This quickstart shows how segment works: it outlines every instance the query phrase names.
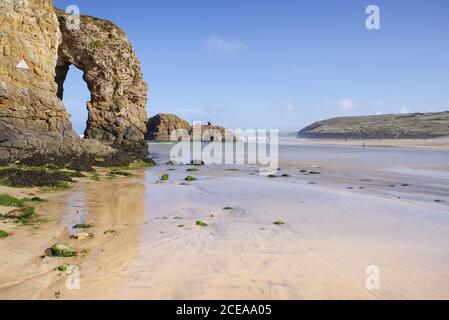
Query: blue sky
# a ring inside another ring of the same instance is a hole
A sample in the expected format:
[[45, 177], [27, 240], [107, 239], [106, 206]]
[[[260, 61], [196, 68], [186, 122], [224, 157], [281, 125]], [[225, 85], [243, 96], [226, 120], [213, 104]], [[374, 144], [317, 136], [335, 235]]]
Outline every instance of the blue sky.
[[[55, 0], [55, 5], [62, 8], [72, 4], [79, 5], [81, 13], [98, 16], [113, 21], [124, 29], [134, 46], [142, 65], [144, 76], [150, 87], [148, 109], [149, 116], [159, 113], [175, 113], [190, 121], [210, 121], [233, 128], [278, 128], [282, 130], [298, 130], [314, 121], [336, 116], [449, 110], [449, 1], [445, 0], [303, 0], [190, 0], [145, 0], [112, 1], [104, 0]], [[65, 102], [72, 116], [75, 127], [80, 133], [84, 129], [87, 116], [85, 105], [89, 95], [80, 73], [72, 70], [66, 83]], [[380, 8], [381, 30], [368, 30], [365, 26], [365, 8], [373, 3]]]

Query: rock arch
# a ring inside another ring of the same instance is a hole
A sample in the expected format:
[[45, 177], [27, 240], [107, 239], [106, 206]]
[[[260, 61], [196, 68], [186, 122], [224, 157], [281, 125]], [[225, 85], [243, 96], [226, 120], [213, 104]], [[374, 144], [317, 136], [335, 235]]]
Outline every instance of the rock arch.
[[57, 96], [62, 99], [64, 91], [64, 83], [71, 64], [84, 72], [83, 78], [86, 83], [91, 94], [91, 101], [87, 103], [87, 107], [89, 115], [85, 134], [85, 138], [99, 140], [118, 148], [135, 153], [147, 153], [147, 146], [144, 140], [147, 119], [146, 108], [148, 88], [142, 77], [140, 64], [132, 47], [125, 34], [119, 27], [108, 21], [88, 16], [81, 16], [80, 28], [76, 30], [69, 30], [66, 25], [67, 15], [60, 10], [56, 10], [62, 36], [59, 45], [55, 79], [58, 87]]
[[[147, 100], [147, 86], [142, 77], [140, 65], [132, 47], [125, 35], [118, 27], [107, 21], [82, 15], [79, 31], [69, 31], [66, 27], [66, 15], [53, 7], [53, 0], [1, 0], [0, 5], [0, 87], [0, 164], [9, 163], [38, 154], [47, 154], [70, 155], [74, 154], [105, 155], [116, 154], [118, 150], [140, 156], [148, 155], [147, 146], [144, 140], [147, 118], [145, 108]], [[71, 63], [84, 71], [84, 78], [91, 93], [91, 100], [88, 104], [89, 118], [86, 133], [88, 139], [80, 139], [73, 130], [69, 115], [61, 101], [64, 81]], [[25, 60], [29, 68], [25, 70], [16, 67], [21, 59]]]

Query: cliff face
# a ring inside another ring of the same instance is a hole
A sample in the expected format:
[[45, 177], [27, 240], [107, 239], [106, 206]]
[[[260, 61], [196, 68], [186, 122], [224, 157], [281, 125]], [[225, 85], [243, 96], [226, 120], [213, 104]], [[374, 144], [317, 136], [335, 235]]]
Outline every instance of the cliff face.
[[[0, 5], [0, 54], [1, 58], [0, 71], [0, 158], [16, 155], [36, 144], [39, 145], [39, 140], [70, 138], [75, 137], [70, 121], [70, 115], [66, 112], [62, 101], [56, 96], [57, 86], [54, 80], [58, 48], [58, 44], [61, 37], [57, 18], [54, 12], [51, 0], [34, 1], [1, 0]], [[28, 65], [29, 70], [16, 68], [23, 57]]]
[[[101, 154], [114, 152], [112, 147], [146, 154], [147, 149], [144, 139], [147, 118], [145, 108], [147, 97], [147, 87], [142, 78], [139, 64], [132, 48], [124, 33], [111, 23], [98, 19], [82, 16], [80, 29], [71, 31], [65, 28], [65, 15], [54, 8], [51, 0], [0, 0], [0, 159], [11, 161], [37, 153], [65, 152], [68, 150]], [[62, 102], [63, 84], [71, 63], [84, 71], [84, 78], [92, 94], [92, 101], [88, 104], [89, 118], [86, 136], [92, 140], [80, 140], [74, 132], [70, 120], [70, 116], [66, 111]], [[23, 59], [28, 68], [17, 68], [19, 62]]]
[[148, 120], [147, 129], [146, 140], [169, 141], [172, 132], [178, 129], [182, 129], [190, 132], [192, 128], [190, 124], [186, 121], [182, 119], [175, 115], [169, 114], [158, 114]]
[[131, 45], [123, 31], [111, 22], [88, 16], [81, 16], [80, 30], [68, 30], [66, 26], [67, 15], [63, 11], [57, 10], [62, 36], [59, 48], [56, 72], [56, 81], [58, 85], [58, 95], [62, 100], [63, 92], [63, 87], [70, 65], [73, 65], [84, 72], [84, 79], [91, 93], [91, 101], [87, 103], [88, 115], [89, 113], [85, 138], [104, 141], [118, 147], [133, 150], [142, 148], [145, 153], [147, 149], [144, 139], [147, 118], [146, 109], [148, 87], [142, 76], [140, 64]]
[[218, 132], [222, 140], [228, 137], [231, 141], [236, 141], [236, 139], [230, 131], [222, 127], [210, 124], [201, 126], [201, 131], [199, 129], [198, 132], [201, 132], [201, 136], [194, 136], [194, 127], [184, 120], [175, 115], [169, 114], [158, 114], [148, 120], [147, 134], [146, 137], [147, 140], [164, 141], [170, 141], [172, 132], [176, 130], [184, 130], [186, 134], [177, 138], [176, 140], [197, 140], [214, 141]]
[[425, 139], [449, 136], [449, 111], [445, 112], [391, 115], [350, 117], [334, 118], [315, 123], [305, 128], [298, 133], [298, 138], [327, 139]]

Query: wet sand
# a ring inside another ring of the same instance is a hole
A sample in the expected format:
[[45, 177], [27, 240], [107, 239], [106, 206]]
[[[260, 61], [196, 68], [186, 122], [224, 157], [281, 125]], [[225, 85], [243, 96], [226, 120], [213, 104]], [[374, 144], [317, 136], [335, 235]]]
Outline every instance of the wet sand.
[[381, 147], [424, 148], [449, 149], [449, 138], [443, 137], [444, 138], [426, 139], [382, 139], [384, 140], [376, 139], [350, 139], [346, 140], [342, 139], [305, 139], [301, 140], [303, 144], [320, 145], [336, 145], [357, 146], [361, 146], [364, 142], [366, 147]]
[[[189, 166], [171, 166], [162, 164], [152, 169], [136, 172], [134, 177], [98, 182], [81, 180], [68, 192], [44, 195], [49, 202], [37, 206], [37, 213], [50, 220], [34, 228], [27, 226], [12, 229], [13, 236], [0, 241], [0, 257], [9, 257], [0, 263], [0, 299], [54, 299], [57, 291], [59, 299], [449, 299], [449, 185], [445, 176], [417, 175], [416, 170], [427, 172], [425, 167], [402, 165], [412, 171], [404, 172], [384, 163], [375, 166], [363, 161], [357, 166], [345, 161], [299, 161], [288, 157], [281, 161], [282, 172], [291, 177], [268, 178], [259, 175], [255, 166], [205, 166], [192, 173], [185, 172]], [[56, 243], [65, 243], [84, 253], [75, 258], [40, 258], [45, 249]], [[66, 277], [53, 269], [63, 263], [71, 263], [80, 267], [80, 290], [66, 289]], [[70, 240], [70, 227], [78, 223], [92, 223], [95, 238], [90, 240]], [[380, 267], [380, 290], [367, 290], [365, 270], [370, 264]], [[190, 173], [199, 179], [187, 185], [180, 185]], [[171, 175], [168, 182], [156, 183], [165, 172]], [[441, 173], [447, 170], [434, 162], [431, 169]], [[301, 173], [299, 168], [321, 172], [316, 175]], [[198, 220], [208, 223], [208, 227], [196, 226]], [[161, 153], [158, 160], [165, 164], [165, 155]], [[285, 225], [274, 225], [274, 221], [284, 221]], [[2, 186], [0, 193], [11, 193]]]

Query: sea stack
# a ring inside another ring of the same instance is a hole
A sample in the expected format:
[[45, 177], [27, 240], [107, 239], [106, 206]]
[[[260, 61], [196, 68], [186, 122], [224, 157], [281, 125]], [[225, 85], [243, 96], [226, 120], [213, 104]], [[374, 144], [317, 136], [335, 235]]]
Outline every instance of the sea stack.
[[[216, 140], [217, 136], [223, 141], [225, 140], [235, 142], [237, 139], [231, 131], [223, 127], [215, 125], [209, 122], [204, 125], [199, 125], [199, 129], [197, 133], [195, 130], [195, 126], [175, 115], [171, 114], [158, 114], [148, 120], [146, 139], [155, 141], [186, 140], [195, 140], [212, 141]], [[172, 139], [171, 135], [176, 130], [180, 130], [179, 135], [177, 135], [175, 139]]]

